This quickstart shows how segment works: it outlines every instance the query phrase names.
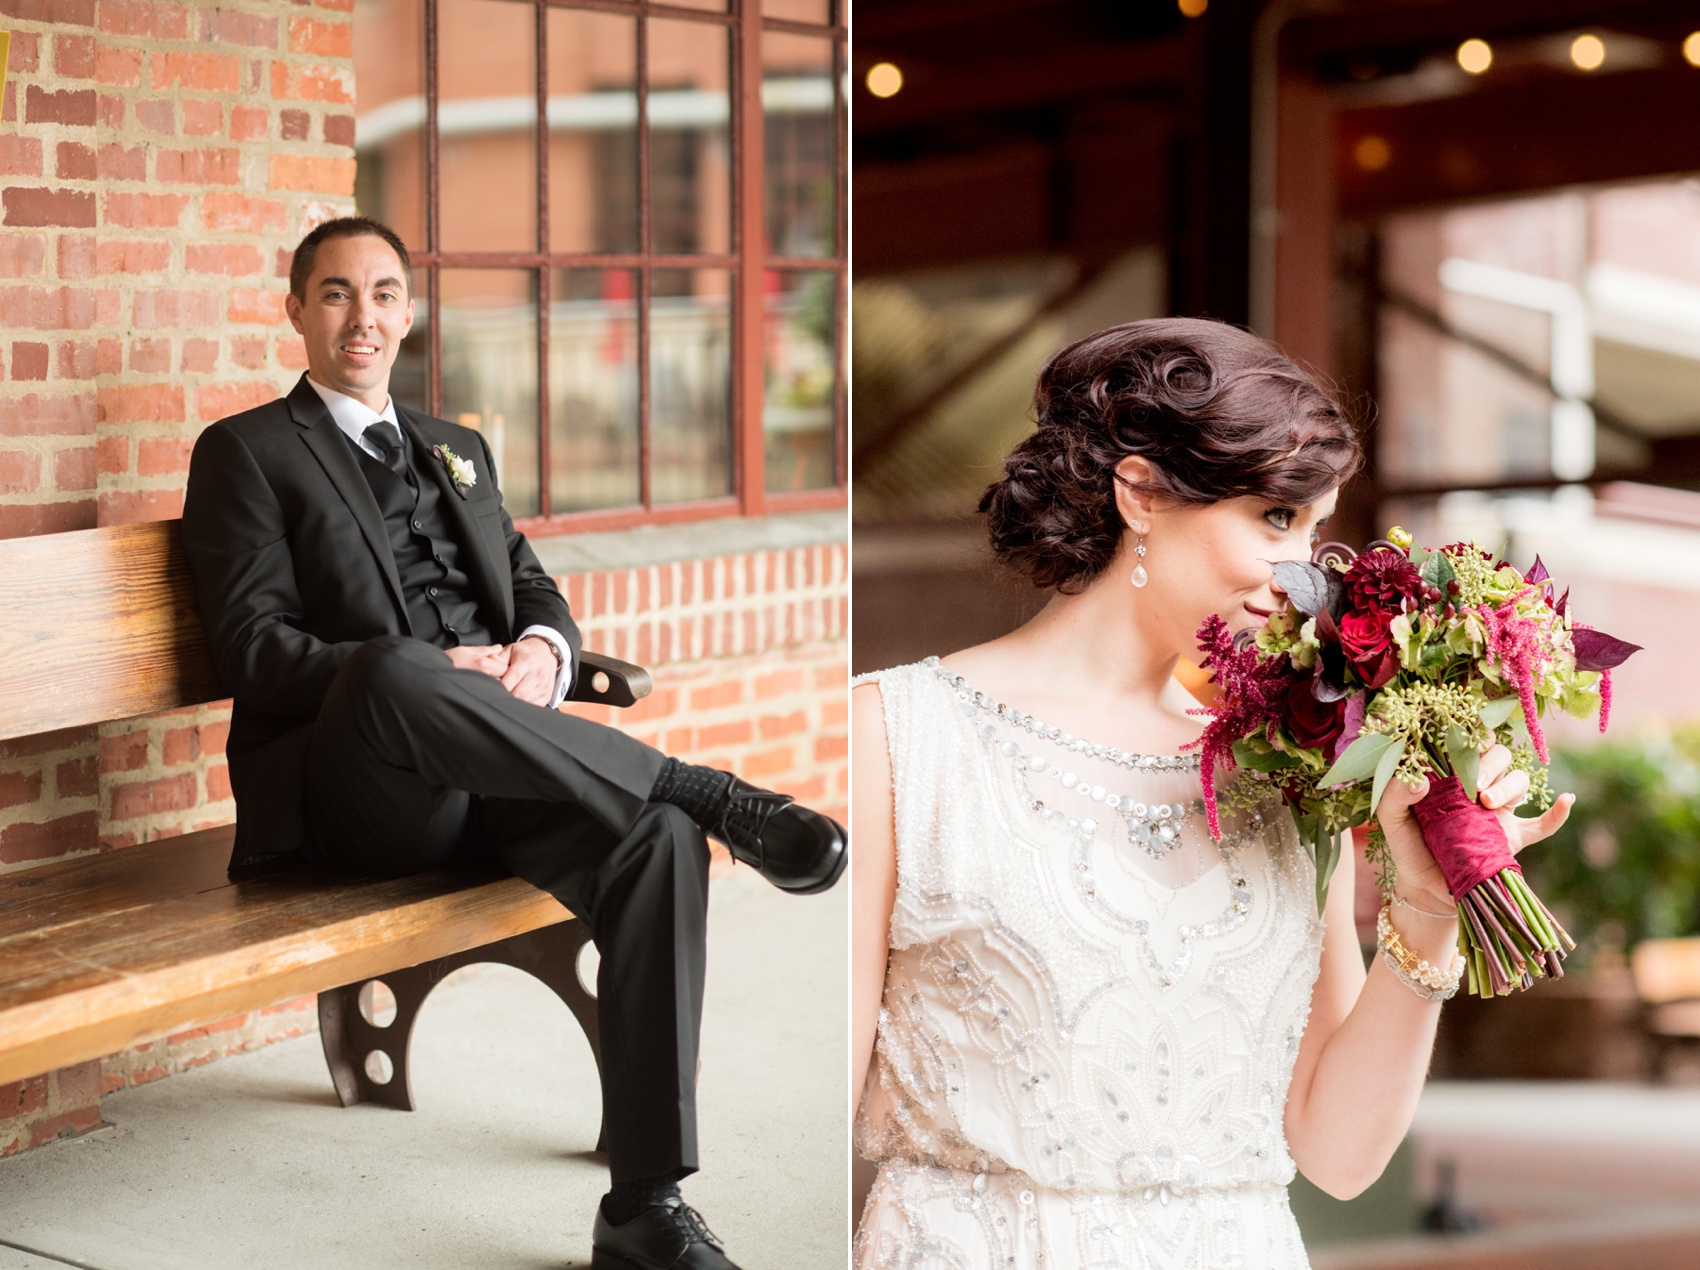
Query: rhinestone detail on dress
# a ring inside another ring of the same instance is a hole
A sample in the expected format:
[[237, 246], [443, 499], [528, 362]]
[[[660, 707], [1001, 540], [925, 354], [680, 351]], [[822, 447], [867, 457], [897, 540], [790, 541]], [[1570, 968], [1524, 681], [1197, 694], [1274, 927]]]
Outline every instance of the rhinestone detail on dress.
[[1199, 756], [1194, 754], [1154, 755], [1134, 753], [1110, 746], [1089, 742], [1049, 725], [977, 691], [959, 675], [943, 667], [934, 656], [923, 663], [933, 669], [955, 692], [959, 702], [995, 716], [1042, 739], [1048, 740], [1064, 748], [1132, 770], [1144, 772], [1194, 772], [1199, 770]]

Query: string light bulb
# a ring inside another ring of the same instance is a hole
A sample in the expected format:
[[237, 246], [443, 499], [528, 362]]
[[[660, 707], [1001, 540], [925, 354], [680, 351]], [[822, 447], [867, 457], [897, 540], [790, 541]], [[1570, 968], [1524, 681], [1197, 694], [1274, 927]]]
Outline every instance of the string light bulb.
[[1606, 56], [1605, 44], [1598, 36], [1591, 34], [1582, 34], [1573, 40], [1570, 47], [1570, 57], [1574, 65], [1583, 71], [1592, 71], [1597, 69], [1604, 63]]
[[1458, 46], [1456, 57], [1459, 67], [1471, 75], [1479, 75], [1485, 72], [1491, 67], [1493, 59], [1492, 49], [1488, 42], [1479, 38], [1472, 38], [1464, 41]]
[[1682, 52], [1685, 59], [1692, 66], [1700, 67], [1700, 31], [1695, 31], [1687, 36], [1682, 45]]
[[896, 65], [890, 62], [880, 62], [869, 69], [865, 81], [868, 91], [873, 95], [880, 98], [889, 98], [896, 95], [903, 87], [904, 79], [902, 72]]
[[1177, 0], [1179, 10], [1186, 18], [1197, 18], [1203, 16], [1207, 10], [1209, 0]]

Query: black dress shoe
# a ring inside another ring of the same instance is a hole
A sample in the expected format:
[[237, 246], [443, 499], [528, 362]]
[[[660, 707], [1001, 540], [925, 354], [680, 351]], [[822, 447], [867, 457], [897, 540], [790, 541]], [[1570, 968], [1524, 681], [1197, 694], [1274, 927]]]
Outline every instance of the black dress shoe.
[[795, 894], [814, 894], [830, 889], [842, 874], [848, 859], [846, 829], [830, 818], [795, 803], [789, 796], [763, 790], [734, 777], [716, 822], [705, 830], [727, 844], [734, 858], [757, 869], [767, 880], [780, 889]]
[[592, 1270], [740, 1270], [726, 1255], [721, 1244], [697, 1212], [675, 1195], [662, 1203], [645, 1209], [623, 1225], [609, 1223], [599, 1206], [593, 1228]]

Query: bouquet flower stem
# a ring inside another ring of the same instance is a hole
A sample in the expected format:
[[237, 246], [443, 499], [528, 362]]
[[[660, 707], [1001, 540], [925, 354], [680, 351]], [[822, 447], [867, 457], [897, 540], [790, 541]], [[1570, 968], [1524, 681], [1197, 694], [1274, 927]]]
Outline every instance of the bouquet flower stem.
[[1506, 994], [1514, 987], [1528, 988], [1537, 977], [1562, 978], [1562, 959], [1576, 944], [1525, 883], [1496, 815], [1469, 796], [1457, 775], [1431, 777], [1429, 793], [1411, 809], [1459, 910], [1459, 949], [1466, 959], [1470, 990], [1484, 997]]

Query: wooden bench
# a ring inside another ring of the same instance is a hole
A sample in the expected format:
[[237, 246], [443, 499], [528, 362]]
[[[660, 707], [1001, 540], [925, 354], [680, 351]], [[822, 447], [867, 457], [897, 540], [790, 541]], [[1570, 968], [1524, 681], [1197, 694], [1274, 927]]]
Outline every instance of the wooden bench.
[[1700, 1045], [1700, 937], [1646, 940], [1636, 945], [1631, 955], [1631, 971], [1640, 1002], [1646, 1073], [1651, 1079], [1662, 1082], [1666, 1078], [1669, 1058], [1675, 1049]]
[[[408, 1052], [413, 1021], [431, 987], [453, 969], [480, 961], [511, 964], [538, 976], [572, 1009], [600, 1062], [594, 998], [577, 970], [589, 931], [552, 897], [520, 879], [488, 873], [440, 872], [399, 879], [357, 879], [300, 870], [234, 882], [225, 876], [234, 829], [224, 827], [0, 874], [0, 1085], [112, 1053], [179, 1030], [209, 1024], [289, 998], [317, 993], [322, 1045], [342, 1105], [368, 1101], [411, 1110]], [[0, 740], [221, 700], [195, 603], [176, 521], [7, 540], [0, 560]], [[640, 667], [586, 652], [572, 699], [626, 707], [650, 691], [651, 677]], [[388, 984], [397, 1005], [392, 1022], [374, 1009], [374, 982]]]

